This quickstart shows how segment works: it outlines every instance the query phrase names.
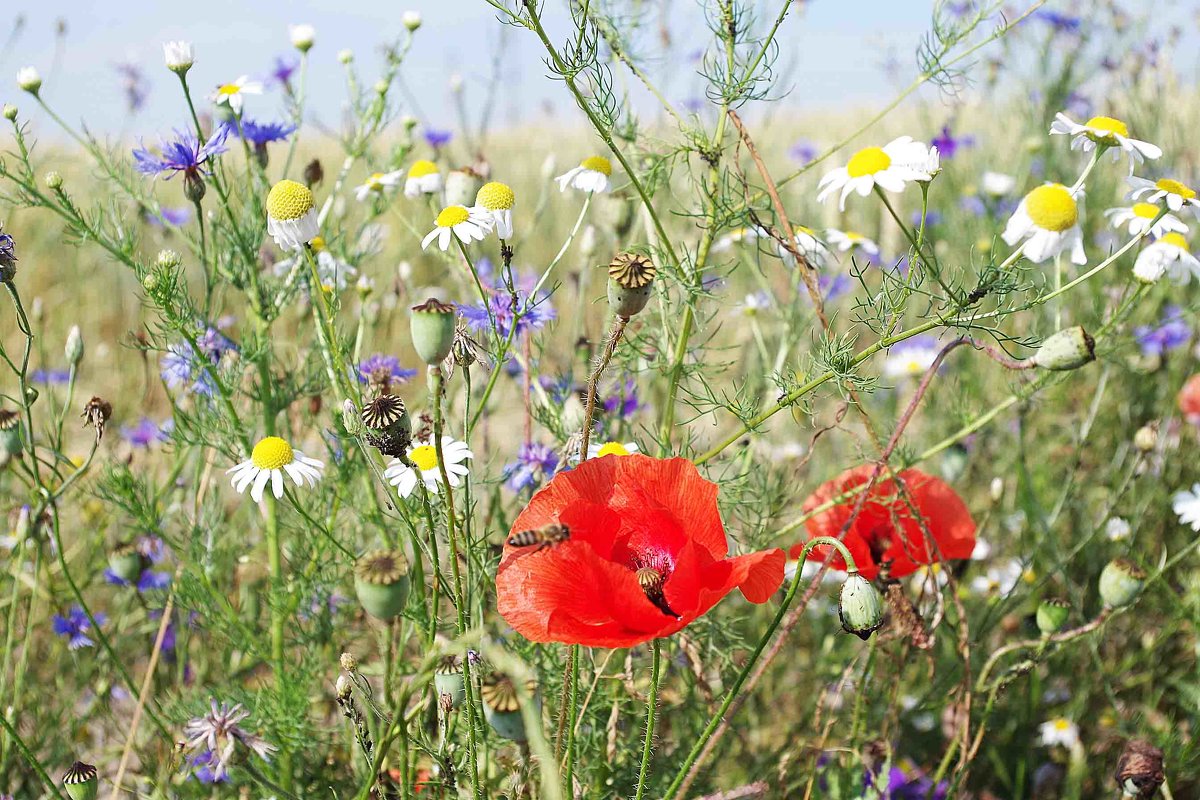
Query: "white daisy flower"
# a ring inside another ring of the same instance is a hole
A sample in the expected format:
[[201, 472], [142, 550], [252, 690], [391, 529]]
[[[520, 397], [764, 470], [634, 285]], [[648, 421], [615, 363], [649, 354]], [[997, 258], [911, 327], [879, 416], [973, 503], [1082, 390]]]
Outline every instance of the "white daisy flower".
[[612, 168], [610, 160], [601, 156], [590, 156], [582, 161], [580, 165], [569, 170], [555, 179], [558, 183], [561, 192], [565, 192], [568, 186], [589, 193], [599, 193], [608, 191]]
[[920, 159], [910, 165], [929, 176], [928, 178], [917, 178], [918, 181], [931, 181], [941, 171], [940, 162], [940, 152], [936, 146], [929, 145]]
[[250, 81], [248, 76], [242, 75], [234, 82], [220, 85], [208, 98], [218, 105], [227, 105], [237, 116], [242, 113], [245, 96], [251, 94], [260, 96], [263, 92], [263, 83], [255, 81]]
[[385, 173], [376, 172], [367, 177], [364, 182], [355, 188], [356, 199], [361, 202], [366, 201], [368, 197], [382, 195], [398, 186], [404, 177], [403, 171], [398, 170]]
[[982, 176], [981, 184], [982, 192], [992, 197], [1003, 197], [1008, 195], [1016, 189], [1017, 181], [1015, 177], [1002, 173], [991, 171], [985, 171]]
[[1156, 282], [1166, 273], [1175, 284], [1187, 284], [1193, 274], [1200, 278], [1200, 262], [1189, 250], [1187, 241], [1181, 234], [1173, 232], [1165, 235], [1144, 248], [1137, 257], [1133, 270], [1135, 277], [1148, 283]]
[[454, 236], [464, 243], [483, 240], [491, 229], [492, 221], [474, 208], [468, 208], [464, 206], [448, 206], [439, 213], [435, 220], [435, 228], [422, 239], [422, 249], [426, 249], [430, 243], [437, 239], [441, 249], [446, 252]]
[[1161, 149], [1150, 143], [1130, 138], [1127, 125], [1120, 120], [1110, 117], [1101, 116], [1093, 117], [1083, 124], [1076, 123], [1060, 111], [1050, 127], [1050, 135], [1072, 135], [1071, 149], [1080, 149], [1085, 152], [1091, 152], [1096, 146], [1101, 144], [1112, 148], [1113, 161], [1118, 160], [1122, 152], [1129, 154], [1131, 170], [1134, 162], [1141, 163], [1147, 158], [1156, 159], [1162, 155]]
[[1074, 195], [1065, 186], [1055, 183], [1049, 183], [1029, 191], [1009, 220], [1002, 237], [1008, 245], [1013, 246], [1022, 239], [1026, 239], [1023, 254], [1030, 262], [1039, 263], [1070, 250], [1072, 263], [1081, 265], [1086, 263], [1082, 232], [1079, 225], [1079, 205], [1076, 197], [1082, 195], [1081, 190]]
[[42, 79], [37, 69], [32, 66], [27, 66], [19, 69], [16, 77], [17, 83], [19, 88], [25, 91], [36, 95], [42, 85]]
[[485, 184], [478, 191], [473, 210], [481, 216], [490, 218], [494, 226], [498, 238], [506, 240], [511, 239], [513, 235], [512, 210], [515, 204], [515, 194], [509, 186], [503, 183], [493, 181]]
[[[308, 244], [316, 260], [318, 276], [323, 290], [327, 292], [340, 292], [346, 290], [350, 281], [358, 277], [358, 270], [346, 262], [340, 260], [329, 251], [323, 237], [316, 236]], [[304, 263], [305, 255], [298, 252], [295, 256], [280, 260], [274, 267], [274, 274], [278, 277], [287, 277], [298, 264]]]
[[997, 596], [1005, 596], [1012, 592], [1026, 574], [1026, 570], [1018, 560], [1011, 560], [989, 567], [983, 575], [977, 575], [970, 581], [970, 589], [974, 594]]
[[876, 242], [862, 234], [851, 231], [843, 231], [831, 228], [826, 230], [825, 234], [826, 240], [840, 252], [847, 252], [857, 249], [873, 259], [877, 259], [880, 254], [880, 248]]
[[251, 498], [256, 502], [261, 502], [266, 484], [271, 481], [272, 492], [277, 499], [283, 496], [285, 472], [297, 486], [305, 485], [314, 486], [321, 477], [324, 466], [324, 462], [305, 456], [280, 437], [270, 436], [262, 439], [256, 444], [249, 459], [228, 470], [233, 487], [240, 495], [249, 486]]
[[746, 316], [755, 316], [761, 312], [770, 308], [771, 304], [771, 299], [769, 294], [764, 291], [758, 291], [753, 293], [747, 294], [742, 302], [735, 307], [736, 313]]
[[715, 243], [711, 246], [710, 251], [715, 253], [724, 252], [732, 249], [735, 244], [746, 243], [754, 243], [760, 236], [760, 230], [755, 227], [741, 227], [732, 230], [718, 238]]
[[883, 374], [892, 378], [921, 376], [932, 366], [942, 348], [935, 338], [927, 336], [916, 336], [897, 343], [890, 348], [883, 366]]
[[1156, 238], [1171, 232], [1184, 233], [1188, 232], [1188, 226], [1168, 212], [1155, 222], [1161, 207], [1145, 202], [1138, 202], [1129, 207], [1111, 208], [1104, 213], [1112, 226], [1118, 230], [1127, 226], [1130, 235], [1136, 237], [1148, 232]]
[[[1131, 526], [1129, 522], [1123, 518], [1115, 517], [1108, 520], [1105, 526], [1105, 534], [1107, 539], [1111, 541], [1121, 541], [1127, 539], [1131, 532]], [[1200, 513], [1196, 515], [1196, 524], [1200, 524]], [[1200, 511], [1200, 506], [1197, 506], [1197, 513]], [[1177, 508], [1175, 513], [1179, 513]], [[1175, 497], [1179, 498], [1180, 494]]]
[[[411, 468], [397, 459], [392, 459], [384, 473], [385, 478], [397, 488], [399, 496], [406, 498], [410, 496], [420, 480], [430, 492], [438, 492], [441, 478], [436, 449], [431, 440], [427, 440], [410, 447], [407, 454], [416, 469]], [[442, 448], [446, 471], [451, 487], [459, 487], [461, 476], [469, 475], [469, 468], [462, 462], [474, 456], [466, 444], [449, 436], [442, 436]]]
[[932, 174], [926, 171], [931, 162], [930, 147], [903, 135], [883, 147], [868, 147], [854, 154], [845, 167], [838, 168], [826, 174], [819, 183], [818, 202], [823, 202], [835, 192], [840, 191], [839, 209], [844, 210], [846, 197], [853, 191], [862, 197], [868, 195], [876, 186], [890, 192], [901, 192], [909, 181], [927, 181], [932, 179]]
[[319, 231], [318, 215], [315, 206], [315, 199], [310, 189], [301, 183], [285, 179], [275, 184], [270, 191], [267, 200], [267, 230], [279, 247], [285, 250], [298, 250], [317, 236]]
[[1175, 494], [1172, 499], [1172, 508], [1178, 517], [1181, 524], [1187, 525], [1195, 531], [1200, 531], [1200, 482], [1192, 486], [1191, 490], [1184, 490]]
[[[793, 226], [796, 247], [812, 266], [819, 269], [827, 265], [832, 255], [824, 243], [818, 238], [816, 233], [813, 229], [803, 226]], [[796, 267], [796, 259], [790, 250], [776, 241], [776, 250], [779, 257], [788, 267]]]
[[193, 66], [195, 58], [192, 42], [182, 41], [170, 41], [163, 44], [164, 61], [169, 70], [179, 73], [185, 72]]
[[289, 35], [291, 43], [296, 49], [302, 52], [307, 52], [314, 44], [316, 35], [314, 26], [310, 24], [298, 24], [296, 25], [289, 25]]
[[992, 552], [992, 548], [991, 544], [982, 538], [978, 538], [970, 556], [970, 560], [978, 561], [988, 559]]
[[1072, 749], [1079, 745], [1079, 728], [1072, 722], [1061, 717], [1047, 721], [1039, 726], [1040, 745], [1049, 747], [1060, 745], [1067, 748]]
[[443, 186], [443, 177], [435, 163], [428, 160], [422, 159], [413, 163], [408, 171], [404, 188], [404, 194], [410, 198], [419, 196], [423, 194], [432, 194], [441, 190]]
[[1135, 200], [1142, 198], [1144, 202], [1155, 203], [1165, 200], [1169, 210], [1176, 213], [1187, 207], [1200, 217], [1200, 202], [1197, 198], [1197, 192], [1180, 181], [1168, 178], [1152, 181], [1134, 176], [1128, 176], [1127, 181], [1132, 188], [1128, 198]]
[[637, 442], [629, 442], [623, 443], [610, 441], [602, 444], [598, 443], [589, 443], [588, 452], [588, 459], [593, 459], [609, 455], [626, 456], [640, 451]]

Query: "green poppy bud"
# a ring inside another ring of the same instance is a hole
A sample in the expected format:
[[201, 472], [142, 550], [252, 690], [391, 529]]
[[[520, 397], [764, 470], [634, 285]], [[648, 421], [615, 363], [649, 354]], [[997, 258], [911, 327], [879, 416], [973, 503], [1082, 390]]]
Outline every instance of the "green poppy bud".
[[20, 416], [17, 412], [5, 409], [0, 409], [0, 450], [11, 457], [19, 456], [23, 449], [20, 431]]
[[404, 609], [409, 589], [408, 568], [406, 560], [401, 552], [392, 550], [379, 550], [368, 553], [358, 560], [355, 569], [355, 590], [360, 603], [367, 612], [378, 619], [389, 620], [399, 615]]
[[[527, 734], [521, 711], [520, 701], [513, 680], [505, 674], [493, 673], [484, 678], [481, 684], [480, 692], [485, 718], [496, 733], [503, 738], [518, 742], [527, 741]], [[526, 687], [530, 696], [534, 696], [536, 685], [531, 682]]]
[[423, 304], [412, 307], [411, 324], [411, 332], [413, 345], [418, 355], [427, 365], [438, 366], [450, 354], [453, 345], [456, 317], [454, 307], [432, 297]]
[[1047, 338], [1032, 359], [1036, 366], [1047, 369], [1063, 371], [1076, 369], [1094, 360], [1094, 339], [1080, 326], [1074, 326], [1059, 331]]
[[618, 254], [609, 265], [608, 297], [611, 310], [619, 317], [628, 318], [638, 313], [644, 308], [652, 294], [653, 283], [656, 275], [656, 267], [648, 257], [636, 253], [624, 252]]
[[74, 800], [95, 800], [98, 794], [98, 780], [95, 766], [78, 761], [63, 775], [62, 784], [67, 795]]
[[1048, 636], [1061, 630], [1066, 623], [1070, 610], [1070, 605], [1064, 600], [1056, 598], [1047, 598], [1040, 602], [1036, 611], [1036, 621], [1039, 631], [1044, 635]]
[[1124, 559], [1117, 559], [1106, 565], [1099, 578], [1099, 592], [1104, 605], [1109, 608], [1118, 608], [1128, 605], [1136, 598], [1146, 579], [1146, 573], [1132, 562]]
[[108, 563], [112, 573], [127, 583], [136, 583], [147, 565], [147, 560], [134, 543], [127, 543], [117, 547], [109, 554]]
[[479, 175], [469, 166], [447, 172], [445, 183], [445, 205], [457, 205], [467, 207], [474, 206], [478, 191], [483, 187], [483, 182]]
[[839, 614], [844, 630], [857, 636], [865, 641], [882, 625], [884, 613], [882, 597], [869, 580], [856, 572], [851, 572], [842, 587], [839, 602]]

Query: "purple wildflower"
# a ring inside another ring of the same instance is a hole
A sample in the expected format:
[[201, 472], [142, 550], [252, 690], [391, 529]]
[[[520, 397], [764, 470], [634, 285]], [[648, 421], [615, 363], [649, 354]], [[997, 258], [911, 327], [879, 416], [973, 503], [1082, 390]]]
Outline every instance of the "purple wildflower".
[[851, 290], [853, 283], [850, 277], [844, 273], [839, 273], [832, 275], [822, 275], [817, 279], [823, 302], [830, 303], [836, 300]]
[[211, 750], [205, 750], [188, 758], [188, 764], [193, 770], [193, 777], [201, 783], [206, 784], [214, 784], [226, 781], [229, 777], [224, 773], [218, 774], [214, 769], [217, 761], [215, 753]]
[[1141, 348], [1143, 355], [1149, 357], [1161, 356], [1168, 351], [1184, 346], [1190, 340], [1192, 333], [1191, 327], [1183, 318], [1182, 308], [1171, 304], [1164, 311], [1163, 317], [1157, 326], [1143, 325], [1137, 326], [1134, 331], [1134, 336]]
[[[936, 210], [928, 209], [925, 214], [924, 219], [925, 225], [928, 227], [939, 225], [942, 221], [942, 214]], [[922, 216], [921, 211], [913, 211], [911, 221], [914, 228], [920, 227], [922, 220]]]
[[[55, 634], [68, 638], [68, 649], [73, 650], [94, 646], [95, 642], [89, 637], [87, 632], [91, 630], [91, 623], [87, 615], [81, 607], [75, 606], [65, 615], [55, 615], [52, 620], [52, 628]], [[106, 615], [97, 612], [94, 616], [97, 625], [102, 626], [106, 621]]]
[[148, 95], [149, 88], [144, 75], [140, 67], [132, 63], [117, 64], [115, 68], [121, 79], [122, 88], [125, 94], [128, 108], [131, 113], [139, 111], [144, 105]]
[[448, 130], [441, 130], [428, 128], [423, 131], [423, 136], [427, 144], [432, 148], [436, 150], [448, 144], [453, 139], [453, 133]]
[[191, 220], [192, 210], [187, 206], [173, 208], [169, 207], [161, 207], [157, 215], [146, 211], [143, 216], [144, 221], [149, 224], [158, 227], [166, 225], [180, 227], [186, 224]]
[[376, 353], [359, 363], [355, 368], [359, 383], [368, 383], [373, 373], [380, 372], [391, 380], [405, 381], [417, 375], [417, 370], [404, 368], [400, 364], [399, 359], [394, 356]]
[[229, 125], [230, 132], [241, 137], [257, 148], [273, 142], [284, 141], [297, 130], [297, 126], [293, 124], [280, 122], [272, 122], [260, 123], [244, 118], [240, 123], [240, 131], [236, 125]]
[[70, 379], [70, 369], [38, 369], [30, 372], [30, 378], [33, 382], [51, 385], [63, 385], [69, 383]]
[[516, 460], [507, 465], [504, 470], [505, 482], [509, 489], [515, 493], [538, 487], [547, 477], [553, 475], [559, 464], [559, 458], [550, 446], [526, 441], [520, 446]]
[[638, 395], [636, 382], [632, 378], [628, 378], [608, 392], [603, 401], [603, 406], [606, 416], [616, 416], [622, 419], [627, 419], [644, 406]]
[[985, 216], [988, 210], [985, 200], [976, 194], [963, 196], [960, 200], [959, 203], [961, 209], [975, 216]]
[[1033, 17], [1041, 20], [1054, 28], [1056, 33], [1073, 33], [1078, 32], [1082, 24], [1082, 17], [1072, 16], [1048, 9], [1042, 9], [1034, 12]]
[[200, 352], [196, 352], [189, 342], [185, 341], [170, 345], [161, 360], [160, 375], [170, 388], [186, 387], [192, 393], [204, 396], [212, 396], [216, 389], [209, 370], [204, 367], [201, 360], [206, 359], [215, 365], [219, 363], [221, 356], [227, 351], [236, 349], [230, 340], [214, 328], [208, 327], [197, 341]]
[[[512, 326], [514, 317], [512, 300], [506, 293], [494, 292], [490, 297], [486, 308], [481, 300], [470, 305], [459, 305], [458, 310], [470, 329], [477, 331], [487, 331], [490, 324], [488, 308], [490, 307], [499, 334], [503, 339], [508, 336]], [[543, 327], [549, 322], [556, 318], [556, 312], [545, 293], [541, 293], [537, 302], [530, 302], [526, 291], [518, 289], [516, 293], [519, 313], [516, 323], [516, 334], [520, 335]]]
[[298, 67], [298, 61], [281, 56], [277, 56], [270, 74], [270, 78], [272, 82], [282, 85], [290, 90], [290, 81], [292, 76]]
[[881, 800], [925, 800], [929, 797], [933, 800], [945, 800], [948, 794], [948, 784], [940, 782], [935, 786], [932, 780], [914, 766], [910, 765], [907, 771], [899, 766], [892, 766], [885, 776], [869, 770], [864, 776], [864, 788], [876, 790]]
[[815, 159], [818, 154], [818, 149], [815, 143], [806, 139], [802, 139], [793, 144], [788, 151], [789, 156], [796, 161], [802, 166], [806, 165]]
[[122, 578], [110, 569], [105, 569], [103, 574], [106, 582], [114, 586], [123, 587], [136, 586], [138, 593], [145, 593], [150, 591], [167, 589], [171, 582], [171, 573], [165, 572], [158, 572], [148, 569], [143, 570], [135, 584]]
[[149, 418], [143, 416], [134, 426], [122, 426], [120, 433], [123, 439], [135, 447], [149, 448], [151, 444], [163, 441], [167, 438], [160, 426]]
[[693, 96], [684, 99], [681, 103], [682, 107], [689, 113], [694, 114], [699, 114], [703, 111], [707, 104], [703, 98]]
[[951, 160], [959, 148], [965, 149], [975, 146], [975, 137], [968, 135], [956, 137], [952, 133], [949, 125], [944, 125], [939, 135], [932, 140], [931, 144], [937, 147], [940, 157], [945, 160]]
[[175, 140], [162, 140], [158, 155], [144, 146], [132, 150], [136, 169], [143, 174], [156, 176], [167, 172], [167, 180], [182, 172], [187, 177], [195, 177], [199, 175], [202, 166], [211, 158], [227, 151], [225, 141], [228, 134], [228, 127], [220, 126], [208, 141], [202, 144], [195, 133], [186, 131], [176, 131]]

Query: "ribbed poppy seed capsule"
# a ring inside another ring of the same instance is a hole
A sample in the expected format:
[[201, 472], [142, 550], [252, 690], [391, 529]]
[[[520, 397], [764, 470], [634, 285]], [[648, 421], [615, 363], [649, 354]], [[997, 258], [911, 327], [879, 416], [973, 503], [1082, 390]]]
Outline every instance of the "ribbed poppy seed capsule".
[[95, 800], [98, 794], [98, 780], [95, 766], [77, 760], [64, 775], [62, 781], [65, 792], [73, 800]]
[[1047, 338], [1032, 359], [1038, 367], [1059, 371], [1073, 370], [1083, 366], [1095, 359], [1094, 340], [1081, 326], [1074, 326], [1059, 331]]
[[479, 191], [483, 187], [483, 182], [479, 175], [469, 167], [464, 167], [447, 173], [445, 183], [445, 205], [451, 205], [472, 206]]
[[1107, 608], [1118, 608], [1128, 605], [1136, 598], [1146, 580], [1146, 573], [1134, 563], [1124, 559], [1117, 559], [1106, 565], [1099, 578], [1099, 595]]
[[147, 560], [134, 543], [125, 543], [112, 550], [108, 558], [109, 568], [113, 574], [129, 584], [137, 581], [147, 565]]
[[19, 424], [20, 418], [17, 412], [5, 409], [0, 409], [0, 450], [12, 458], [19, 455], [23, 450]]
[[1127, 743], [1118, 761], [1114, 778], [1125, 797], [1134, 800], [1148, 800], [1154, 796], [1165, 780], [1162, 750], [1142, 740], [1133, 740]]
[[842, 587], [839, 602], [839, 615], [844, 630], [857, 636], [865, 641], [882, 625], [884, 613], [882, 598], [871, 582], [855, 571], [848, 575]]
[[403, 455], [411, 441], [411, 421], [403, 401], [395, 395], [382, 394], [364, 405], [361, 414], [361, 421], [364, 427], [364, 436], [369, 444], [377, 448], [385, 455], [396, 457]]
[[435, 668], [434, 683], [436, 691], [440, 697], [450, 697], [451, 708], [459, 708], [465, 701], [465, 685], [463, 675], [462, 660], [458, 655], [450, 654], [443, 657]]
[[643, 591], [649, 596], [660, 595], [662, 591], [665, 580], [665, 575], [658, 570], [652, 567], [641, 567], [636, 572], [636, 578]]
[[429, 366], [438, 366], [450, 353], [453, 346], [456, 317], [454, 307], [435, 298], [431, 298], [424, 303], [412, 308], [411, 321], [411, 334], [414, 348], [421, 359]]
[[619, 317], [628, 318], [640, 312], [646, 305], [652, 293], [652, 288], [657, 269], [649, 257], [637, 253], [621, 252], [613, 259], [609, 266], [608, 297], [611, 310]]
[[1040, 602], [1036, 611], [1036, 622], [1040, 632], [1044, 635], [1048, 636], [1057, 632], [1062, 629], [1066, 622], [1070, 611], [1070, 605], [1064, 600], [1057, 598], [1047, 598]]
[[[521, 711], [520, 700], [514, 682], [509, 676], [498, 673], [492, 673], [484, 678], [481, 684], [480, 692], [485, 718], [497, 734], [503, 738], [519, 742], [527, 741], [527, 734]], [[525, 685], [529, 695], [533, 697], [537, 686], [531, 681]]]
[[408, 566], [405, 558], [401, 552], [393, 550], [376, 550], [368, 553], [359, 559], [355, 568], [355, 591], [361, 605], [370, 614], [378, 619], [389, 620], [399, 615], [404, 609], [409, 589]]

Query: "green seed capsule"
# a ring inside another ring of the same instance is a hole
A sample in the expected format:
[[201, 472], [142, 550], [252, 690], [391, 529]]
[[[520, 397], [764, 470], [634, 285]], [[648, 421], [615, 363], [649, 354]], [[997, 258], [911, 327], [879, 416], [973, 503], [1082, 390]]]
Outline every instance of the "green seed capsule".
[[95, 766], [77, 760], [62, 778], [62, 785], [67, 795], [74, 800], [95, 800], [98, 794], [98, 780]]
[[1105, 606], [1111, 608], [1119, 608], [1130, 604], [1139, 593], [1146, 579], [1146, 573], [1136, 565], [1126, 559], [1117, 559], [1106, 565], [1099, 578], [1099, 594]]
[[130, 543], [116, 547], [109, 555], [108, 561], [110, 570], [118, 577], [128, 583], [136, 583], [145, 569], [147, 560], [134, 544]]
[[413, 345], [418, 355], [428, 366], [439, 366], [450, 353], [453, 346], [456, 317], [454, 307], [432, 297], [423, 304], [413, 307], [411, 317], [411, 333]]
[[402, 552], [390, 550], [379, 550], [368, 553], [358, 560], [355, 569], [355, 590], [360, 604], [370, 615], [383, 620], [393, 619], [404, 610], [409, 590], [408, 567]]
[[[512, 679], [505, 675], [493, 673], [482, 680], [480, 692], [485, 718], [496, 733], [503, 738], [513, 741], [522, 742], [527, 740], [527, 734], [518, 695]], [[536, 689], [535, 684], [529, 683], [526, 687], [530, 696], [534, 696]]]
[[434, 677], [435, 690], [439, 696], [449, 696], [452, 708], [460, 708], [465, 701], [465, 686], [462, 668], [462, 659], [456, 655], [447, 655], [439, 663], [435, 670]]
[[1062, 629], [1066, 622], [1070, 611], [1070, 605], [1064, 600], [1056, 598], [1050, 598], [1041, 600], [1036, 612], [1036, 621], [1040, 632], [1048, 636], [1057, 632]]
[[1051, 370], [1063, 371], [1076, 369], [1094, 360], [1094, 339], [1080, 326], [1074, 326], [1057, 332], [1046, 339], [1033, 358], [1034, 363], [1039, 367]]
[[646, 305], [653, 292], [653, 284], [656, 274], [656, 267], [648, 257], [636, 253], [624, 252], [618, 254], [609, 265], [608, 298], [611, 310], [618, 317], [628, 318], [640, 312]]
[[849, 574], [841, 590], [839, 605], [839, 614], [844, 630], [857, 636], [865, 641], [882, 625], [884, 613], [882, 597], [869, 580], [855, 572]]

